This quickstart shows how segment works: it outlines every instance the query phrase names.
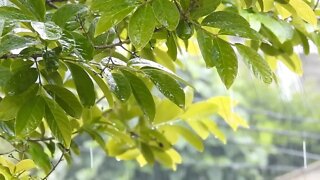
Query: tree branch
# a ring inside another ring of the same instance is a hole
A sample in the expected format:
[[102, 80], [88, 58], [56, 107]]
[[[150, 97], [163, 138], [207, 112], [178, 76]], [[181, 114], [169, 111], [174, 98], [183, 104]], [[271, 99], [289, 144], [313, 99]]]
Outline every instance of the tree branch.
[[50, 175], [50, 173], [51, 175], [54, 170], [55, 172], [56, 167], [62, 162], [63, 158], [63, 157], [66, 152], [62, 152], [62, 153], [58, 161], [53, 167], [47, 175], [43, 178], [41, 179], [43, 180], [47, 180]]
[[108, 49], [113, 48], [118, 46], [122, 46], [124, 44], [129, 44], [130, 42], [130, 41], [128, 38], [127, 40], [121, 41], [120, 41], [117, 43], [105, 45], [97, 46], [95, 46], [95, 49]]

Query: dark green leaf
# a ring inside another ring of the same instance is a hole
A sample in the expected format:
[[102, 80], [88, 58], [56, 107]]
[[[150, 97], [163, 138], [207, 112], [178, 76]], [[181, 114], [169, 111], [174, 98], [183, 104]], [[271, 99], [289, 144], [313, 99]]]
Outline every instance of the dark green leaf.
[[220, 0], [191, 0], [191, 3], [190, 14], [192, 18], [197, 19], [203, 16], [207, 15], [211, 13], [218, 7], [221, 2]]
[[23, 92], [29, 88], [29, 87], [35, 83], [38, 77], [38, 71], [34, 68], [26, 68], [28, 69], [23, 69], [13, 74], [6, 84], [6, 85], [4, 89], [7, 94], [12, 95], [19, 94]]
[[213, 43], [212, 36], [205, 31], [205, 30], [198, 28], [197, 31], [197, 39], [198, 43], [202, 56], [205, 61], [207, 67], [212, 67], [215, 65], [214, 58], [213, 60], [214, 56], [212, 49], [213, 49]]
[[44, 101], [42, 97], [40, 96], [35, 96], [37, 97], [33, 98], [25, 103], [24, 103], [20, 109], [17, 114], [15, 126], [15, 131], [17, 135], [23, 135], [21, 136], [27, 135], [34, 131], [38, 126], [41, 122], [43, 117], [44, 117], [45, 107]]
[[40, 38], [44, 40], [57, 40], [61, 38], [62, 34], [62, 30], [56, 25], [52, 22], [48, 22], [44, 23], [40, 22], [31, 22], [31, 25], [35, 31], [39, 34]]
[[143, 156], [147, 162], [152, 164], [153, 162], [154, 164], [155, 159], [153, 158], [155, 158], [151, 149], [147, 144], [143, 143], [141, 143], [140, 150]]
[[80, 118], [81, 116], [83, 107], [79, 101], [73, 93], [67, 89], [66, 88], [54, 85], [45, 85], [44, 87], [56, 102], [62, 107], [65, 112], [71, 116], [76, 118]]
[[175, 30], [179, 22], [180, 18], [180, 14], [175, 4], [172, 2], [168, 0], [154, 0], [152, 3], [152, 5], [155, 16], [160, 23], [169, 30], [171, 31]]
[[272, 71], [269, 66], [268, 64], [257, 52], [250, 48], [241, 44], [236, 44], [237, 49], [240, 54], [249, 66], [250, 68], [253, 72], [255, 76], [261, 79], [266, 83], [271, 83], [273, 78], [272, 75]]
[[185, 96], [184, 92], [182, 88], [175, 79], [174, 79], [167, 74], [160, 70], [154, 69], [143, 69], [143, 71], [152, 81], [157, 87], [161, 93], [178, 106], [178, 107], [183, 108], [184, 108], [185, 104]]
[[307, 38], [304, 34], [299, 31], [298, 32], [302, 45], [303, 49], [305, 54], [308, 55], [310, 52], [310, 46]]
[[133, 94], [137, 102], [141, 109], [149, 119], [152, 122], [155, 116], [155, 104], [152, 96], [149, 90], [143, 81], [137, 77], [137, 76], [130, 72], [125, 70], [122, 70], [123, 74], [127, 77], [130, 83]]
[[177, 58], [177, 45], [173, 34], [170, 34], [170, 35], [167, 40], [166, 45], [168, 50], [167, 51], [168, 55], [172, 58], [171, 59], [175, 61]]
[[44, 21], [45, 17], [46, 10], [45, 5], [45, 0], [9, 0], [22, 10], [25, 14], [32, 15], [37, 19], [40, 21]]
[[155, 62], [148, 60], [140, 58], [133, 58], [135, 59], [131, 59], [128, 63], [128, 66], [144, 68], [145, 67], [150, 67], [158, 69], [163, 71], [167, 73], [172, 77], [177, 80], [185, 84], [191, 86], [189, 87], [194, 87], [191, 84], [185, 81], [181, 78], [178, 76], [173, 72], [167, 68]]
[[110, 107], [113, 107], [114, 103], [112, 95], [109, 88], [106, 84], [105, 81], [96, 74], [91, 70], [88, 68], [83, 66], [83, 67], [91, 77], [97, 84], [100, 88], [106, 98], [108, 102]]
[[69, 120], [62, 108], [55, 102], [51, 99], [44, 97], [45, 103], [46, 103], [45, 112], [45, 117], [48, 125], [53, 135], [62, 143], [68, 148], [70, 145], [71, 141], [72, 129], [71, 129]]
[[71, 72], [79, 97], [82, 103], [85, 107], [89, 107], [94, 105], [96, 97], [94, 89], [94, 85], [91, 79], [87, 73], [79, 66], [75, 64], [71, 63], [67, 63], [68, 66]]
[[183, 40], [187, 40], [193, 35], [194, 31], [193, 26], [192, 24], [187, 22], [184, 20], [180, 20], [180, 21], [176, 30], [177, 36]]
[[7, 53], [12, 50], [27, 47], [35, 44], [35, 42], [23, 37], [18, 36], [14, 35], [6, 35], [1, 38], [0, 45], [1, 43], [0, 50], [0, 56], [5, 55], [3, 54]]
[[105, 73], [107, 82], [111, 90], [116, 96], [118, 99], [124, 102], [128, 100], [131, 95], [131, 87], [129, 82], [125, 76], [120, 73], [111, 73], [110, 71], [106, 70]]
[[212, 49], [214, 57], [213, 56], [214, 61], [214, 65], [215, 64], [220, 77], [224, 84], [225, 84], [226, 88], [230, 88], [230, 87], [233, 83], [237, 75], [238, 68], [238, 64], [235, 52], [229, 43], [219, 38], [213, 38], [213, 49]]
[[91, 42], [84, 36], [78, 33], [72, 32], [72, 34], [75, 44], [75, 53], [79, 56], [86, 60], [92, 60], [94, 52], [94, 48]]
[[205, 26], [208, 26], [216, 28], [223, 29], [227, 28], [228, 29], [242, 27], [250, 27], [249, 23], [241, 16], [237, 14], [225, 11], [216, 11], [218, 12], [214, 12], [209, 15], [203, 20], [201, 24]]
[[128, 29], [128, 34], [130, 39], [132, 43], [136, 48], [138, 50], [139, 50], [143, 49], [150, 40], [152, 37], [156, 23], [156, 19], [153, 12], [152, 8], [147, 2], [146, 4], [139, 7], [134, 13], [131, 17], [129, 22]]
[[75, 20], [75, 18], [78, 14], [83, 12], [87, 10], [86, 6], [85, 6], [81, 4], [66, 4], [57, 10], [52, 16], [52, 21], [56, 24], [62, 28], [65, 28], [68, 23]]

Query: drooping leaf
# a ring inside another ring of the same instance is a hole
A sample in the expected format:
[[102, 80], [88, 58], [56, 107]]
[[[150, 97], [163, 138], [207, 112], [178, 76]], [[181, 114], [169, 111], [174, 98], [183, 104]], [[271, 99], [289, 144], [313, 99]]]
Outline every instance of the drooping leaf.
[[167, 73], [172, 77], [177, 80], [185, 84], [191, 86], [189, 87], [194, 87], [189, 83], [187, 82], [178, 76], [173, 72], [169, 69], [155, 62], [148, 60], [140, 58], [133, 58], [135, 59], [131, 59], [128, 63], [128, 66], [134, 67], [138, 67], [142, 68], [149, 67], [155, 68], [163, 71]]
[[236, 46], [238, 51], [243, 58], [246, 62], [251, 70], [253, 71], [254, 75], [262, 80], [266, 83], [271, 83], [273, 78], [272, 71], [268, 64], [257, 52], [250, 48], [244, 45], [237, 43]]
[[28, 171], [34, 168], [36, 168], [36, 166], [33, 160], [31, 159], [24, 159], [20, 161], [16, 164], [14, 173], [17, 174], [22, 173], [26, 171]]
[[43, 117], [44, 117], [45, 108], [45, 104], [43, 98], [40, 96], [35, 96], [37, 97], [33, 98], [25, 103], [24, 103], [20, 109], [17, 114], [15, 126], [15, 131], [17, 135], [23, 135], [21, 136], [27, 135], [34, 131], [38, 126], [41, 122]]
[[138, 8], [131, 17], [129, 22], [128, 29], [128, 34], [131, 41], [137, 50], [140, 50], [145, 47], [152, 37], [155, 28], [156, 22], [152, 8], [148, 3], [146, 3]]
[[83, 66], [82, 66], [91, 77], [97, 84], [100, 88], [107, 100], [110, 107], [113, 107], [114, 103], [112, 95], [108, 86], [107, 86], [105, 81], [96, 74], [92, 73], [94, 72], [87, 67]]
[[168, 49], [167, 52], [167, 53], [170, 57], [171, 59], [175, 61], [177, 58], [177, 44], [174, 38], [174, 35], [172, 34], [170, 34], [170, 38], [169, 36], [166, 42], [166, 45]]
[[79, 101], [73, 93], [67, 89], [63, 87], [55, 85], [45, 85], [44, 87], [47, 91], [52, 97], [63, 109], [66, 113], [73, 117], [78, 118], [81, 116], [83, 107]]
[[225, 84], [226, 88], [230, 88], [230, 87], [233, 83], [237, 75], [238, 67], [238, 62], [234, 51], [229, 43], [219, 38], [213, 38], [213, 49], [212, 49], [214, 56], [214, 60], [216, 67], [216, 68], [223, 83]]
[[56, 138], [67, 147], [69, 147], [71, 142], [71, 139], [72, 131], [68, 117], [65, 114], [63, 110], [56, 102], [51, 99], [47, 97], [43, 97], [45, 101], [46, 106], [45, 107], [45, 117], [48, 125], [52, 133], [55, 137]]
[[124, 70], [122, 70], [122, 72], [128, 79], [130, 83], [133, 94], [137, 102], [141, 109], [147, 117], [148, 117], [150, 121], [153, 121], [155, 116], [155, 104], [152, 95], [149, 90], [145, 84], [142, 80], [132, 73], [128, 71]]
[[203, 58], [205, 62], [207, 67], [212, 67], [215, 65], [213, 51], [212, 52], [213, 47], [213, 43], [212, 38], [205, 30], [198, 28], [197, 29], [197, 41]]
[[54, 23], [62, 28], [66, 28], [68, 23], [71, 23], [69, 22], [74, 21], [75, 18], [78, 14], [83, 12], [87, 10], [86, 6], [85, 6], [81, 4], [67, 4], [61, 7], [56, 11], [54, 13], [52, 16], [52, 20]]
[[109, 70], [105, 70], [106, 75], [106, 79], [109, 86], [111, 90], [116, 96], [117, 98], [123, 102], [125, 102], [130, 98], [131, 94], [131, 87], [129, 82], [125, 76], [123, 74], [114, 72], [115, 73], [111, 73]]
[[175, 79], [174, 79], [167, 74], [160, 70], [154, 69], [143, 69], [143, 71], [151, 80], [157, 87], [161, 93], [167, 97], [170, 100], [175, 103], [178, 107], [183, 108], [185, 107], [185, 96], [184, 92], [182, 88]]
[[197, 19], [203, 16], [207, 15], [211, 13], [218, 7], [221, 2], [220, 0], [191, 0], [190, 4], [191, 2], [190, 14], [192, 18]]
[[155, 0], [152, 2], [152, 6], [155, 16], [160, 23], [169, 30], [171, 31], [175, 30], [178, 25], [180, 18], [180, 14], [176, 6], [173, 2], [166, 0]]
[[134, 7], [136, 2], [135, 0], [93, 0], [92, 4], [91, 5], [91, 9], [93, 10], [97, 10], [104, 14], [105, 15], [109, 15], [116, 14], [116, 13], [121, 11], [129, 7]]
[[87, 73], [79, 66], [73, 63], [67, 63], [68, 66], [71, 72], [76, 88], [77, 92], [81, 102], [85, 107], [89, 107], [94, 105], [96, 97], [94, 89], [94, 85], [91, 79]]
[[4, 88], [5, 92], [9, 95], [14, 95], [19, 94], [23, 92], [29, 88], [29, 87], [35, 83], [38, 77], [38, 73], [36, 69], [34, 68], [25, 68], [14, 73], [11, 77], [7, 82]]
[[62, 34], [62, 30], [56, 25], [52, 22], [45, 22], [47, 23], [39, 22], [31, 22], [31, 25], [33, 28], [39, 35], [43, 40], [57, 40], [61, 38]]
[[7, 36], [3, 36], [0, 41], [1, 46], [0, 47], [0, 56], [4, 55], [6, 53], [10, 52], [12, 50], [27, 47], [35, 44], [35, 42], [27, 38], [14, 35], [5, 35]]

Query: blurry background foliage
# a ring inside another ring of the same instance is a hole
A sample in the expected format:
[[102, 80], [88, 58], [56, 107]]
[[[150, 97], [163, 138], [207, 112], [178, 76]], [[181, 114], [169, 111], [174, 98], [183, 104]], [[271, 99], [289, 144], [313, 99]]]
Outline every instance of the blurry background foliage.
[[[300, 49], [306, 54], [320, 46], [317, 18], [318, 14], [318, 1], [291, 0], [287, 1], [259, 0], [228, 1], [212, 0], [91, 0], [71, 1], [59, 0], [0, 0], [0, 84], [1, 90], [0, 113], [0, 136], [1, 140], [0, 179], [22, 179], [35, 178], [48, 179], [65, 159], [72, 168], [84, 168], [84, 172], [90, 171], [92, 177], [112, 173], [114, 177], [133, 178], [145, 177], [165, 179], [172, 178], [202, 178], [243, 179], [277, 175], [272, 166], [280, 161], [289, 166], [300, 166], [301, 160], [288, 160], [273, 156], [274, 152], [300, 153], [295, 151], [287, 151], [285, 146], [298, 148], [304, 138], [310, 138], [310, 150], [318, 150], [311, 141], [318, 141], [318, 135], [301, 131], [315, 131], [314, 121], [317, 117], [314, 102], [318, 97], [311, 97], [312, 108], [301, 94], [306, 92], [298, 78], [295, 89], [290, 86], [294, 81], [288, 78], [303, 74], [302, 63], [299, 57]], [[140, 166], [155, 165], [136, 170], [134, 161], [122, 164], [102, 162], [103, 158], [94, 159], [93, 155], [98, 156], [100, 151], [117, 160], [135, 160]], [[86, 169], [86, 163], [79, 167], [77, 156], [85, 154], [86, 146], [90, 146], [90, 169]], [[87, 177], [70, 170], [66, 178]], [[175, 171], [182, 162], [181, 170], [174, 174], [165, 173], [164, 167]], [[256, 79], [269, 85], [255, 85]], [[295, 133], [297, 139], [287, 141], [288, 136], [293, 137]], [[240, 127], [244, 128], [242, 132], [233, 133]], [[319, 156], [312, 154], [312, 160], [316, 160]], [[280, 98], [275, 99], [273, 94], [280, 94]], [[95, 145], [99, 146], [99, 150], [92, 150]], [[100, 163], [102, 168], [92, 168]], [[284, 170], [291, 169], [285, 166]]]

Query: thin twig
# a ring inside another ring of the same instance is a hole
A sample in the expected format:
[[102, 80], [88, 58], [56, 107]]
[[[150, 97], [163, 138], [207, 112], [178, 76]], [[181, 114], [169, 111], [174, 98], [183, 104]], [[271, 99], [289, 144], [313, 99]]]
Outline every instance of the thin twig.
[[54, 170], [55, 172], [56, 167], [62, 162], [64, 154], [66, 153], [64, 152], [63, 151], [58, 161], [52, 168], [47, 175], [43, 178], [41, 179], [43, 180], [47, 180], [50, 175], [50, 173], [51, 175]]
[[97, 46], [95, 46], [95, 49], [110, 49], [118, 46], [122, 46], [124, 44], [129, 44], [130, 42], [130, 41], [128, 38], [127, 40], [121, 41], [121, 40], [117, 43], [105, 45]]
[[47, 137], [49, 138], [43, 137], [45, 138], [37, 139], [29, 139], [28, 137], [27, 141], [34, 142], [45, 141], [49, 141], [54, 140], [54, 137]]

